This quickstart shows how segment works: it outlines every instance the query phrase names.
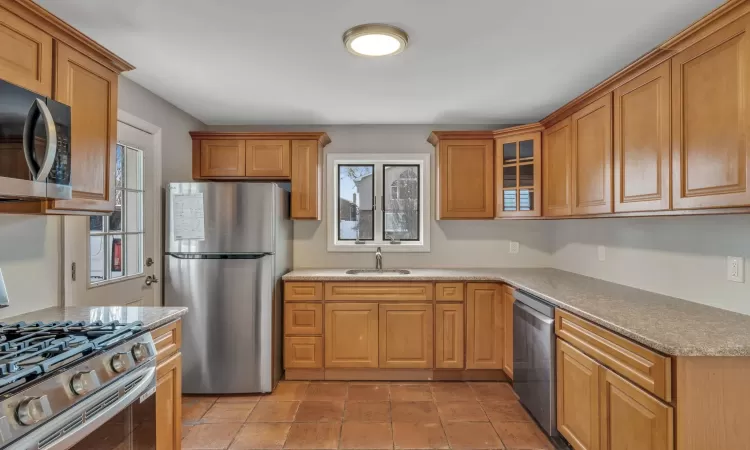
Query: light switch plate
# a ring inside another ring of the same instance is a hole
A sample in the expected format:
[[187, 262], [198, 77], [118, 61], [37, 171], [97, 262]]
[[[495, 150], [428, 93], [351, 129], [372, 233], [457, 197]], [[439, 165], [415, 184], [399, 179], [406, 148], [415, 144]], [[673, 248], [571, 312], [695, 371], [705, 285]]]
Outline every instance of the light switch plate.
[[601, 261], [605, 261], [606, 259], [606, 247], [601, 245], [597, 247], [597, 252], [598, 260]]
[[735, 282], [744, 283], [744, 257], [731, 257], [731, 256], [727, 258], [727, 280]]
[[515, 241], [510, 241], [509, 248], [509, 253], [514, 254], [518, 254], [519, 252], [520, 246], [519, 242]]

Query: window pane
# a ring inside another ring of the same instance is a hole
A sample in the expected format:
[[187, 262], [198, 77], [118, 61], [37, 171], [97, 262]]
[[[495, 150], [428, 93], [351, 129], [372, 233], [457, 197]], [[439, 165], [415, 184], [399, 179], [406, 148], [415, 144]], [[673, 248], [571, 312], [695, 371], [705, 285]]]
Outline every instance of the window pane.
[[126, 275], [135, 275], [143, 272], [143, 235], [139, 234], [125, 235], [126, 247], [125, 257]]
[[143, 176], [142, 177], [143, 167], [143, 155], [142, 151], [127, 146], [126, 161], [126, 188], [133, 189], [142, 190]]
[[115, 195], [115, 209], [113, 213], [109, 216], [109, 231], [122, 231], [122, 220], [123, 198], [123, 191], [119, 190], [116, 190]]
[[119, 188], [123, 187], [123, 182], [124, 160], [124, 147], [118, 144], [116, 148], [116, 168], [115, 177], [116, 187]]
[[503, 167], [503, 187], [517, 187], [517, 166], [511, 166], [509, 167]]
[[420, 176], [418, 165], [384, 165], [383, 180], [384, 193], [383, 218], [383, 240], [419, 240], [420, 224], [420, 204], [420, 194], [419, 190]]
[[516, 150], [516, 143], [507, 143], [503, 144], [503, 160], [504, 164], [513, 162], [517, 159]]
[[338, 217], [339, 221], [338, 232], [339, 240], [374, 240], [374, 234], [373, 217], [374, 165], [339, 165], [338, 191], [339, 195], [338, 203]]
[[526, 158], [531, 158], [534, 156], [533, 151], [533, 140], [527, 140], [519, 142], [519, 156], [521, 159]]
[[90, 226], [89, 230], [92, 232], [100, 232], [104, 231], [103, 228], [104, 221], [102, 216], [90, 216]]
[[105, 271], [105, 236], [90, 236], [89, 250], [90, 254], [89, 264], [90, 272], [90, 280], [92, 283], [104, 281], [106, 276]]
[[517, 196], [515, 188], [512, 190], [507, 190], [503, 191], [503, 211], [517, 211]]
[[534, 168], [533, 164], [519, 165], [519, 186], [534, 186]]
[[127, 199], [125, 232], [132, 232], [143, 231], [143, 193], [139, 192], [131, 192], [126, 192]]
[[519, 192], [519, 211], [532, 211], [534, 208], [534, 190], [522, 189]]
[[110, 279], [121, 277], [124, 275], [123, 264], [123, 254], [124, 250], [123, 243], [123, 235], [110, 235], [108, 238], [108, 247], [110, 250], [109, 265], [110, 263]]

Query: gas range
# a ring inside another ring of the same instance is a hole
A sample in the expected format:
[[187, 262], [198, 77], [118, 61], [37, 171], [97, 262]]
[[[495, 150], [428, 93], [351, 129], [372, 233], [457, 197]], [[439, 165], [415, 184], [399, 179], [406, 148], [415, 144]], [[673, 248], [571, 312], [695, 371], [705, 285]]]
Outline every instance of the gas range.
[[141, 322], [122, 324], [116, 321], [111, 323], [93, 322], [68, 322], [0, 324], [0, 448], [27, 449], [68, 448], [87, 435], [93, 426], [110, 418], [119, 412], [118, 405], [130, 404], [135, 399], [151, 395], [155, 389], [155, 359], [156, 351], [151, 334], [143, 330]]

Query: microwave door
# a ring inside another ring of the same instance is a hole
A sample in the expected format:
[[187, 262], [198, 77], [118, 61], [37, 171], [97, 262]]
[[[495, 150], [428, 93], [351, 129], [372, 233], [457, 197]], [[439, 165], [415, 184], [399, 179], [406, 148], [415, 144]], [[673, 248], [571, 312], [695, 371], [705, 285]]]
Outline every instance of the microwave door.
[[[53, 166], [57, 150], [57, 133], [55, 124], [52, 115], [45, 102], [38, 97], [32, 104], [28, 113], [23, 132], [23, 147], [24, 153], [33, 181], [45, 182]], [[44, 130], [44, 138], [40, 138], [37, 130], [40, 119]], [[43, 149], [40, 156], [39, 147]]]

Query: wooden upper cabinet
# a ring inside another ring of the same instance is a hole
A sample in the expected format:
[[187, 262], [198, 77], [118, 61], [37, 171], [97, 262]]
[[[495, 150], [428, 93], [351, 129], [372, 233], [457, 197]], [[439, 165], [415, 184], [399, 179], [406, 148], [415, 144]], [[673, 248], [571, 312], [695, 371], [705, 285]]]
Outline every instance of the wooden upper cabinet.
[[52, 89], [53, 39], [49, 34], [5, 9], [0, 8], [0, 78], [9, 82], [25, 88], [44, 96], [52, 96]]
[[595, 101], [576, 112], [571, 116], [572, 146], [572, 215], [578, 215], [608, 213], [612, 213], [612, 94], [610, 93]]
[[377, 368], [379, 355], [378, 350], [378, 303], [326, 303], [325, 308], [325, 343], [324, 348], [326, 368]]
[[292, 140], [291, 145], [291, 219], [308, 219], [317, 220], [321, 219], [321, 159], [322, 153], [317, 140]]
[[437, 303], [435, 306], [435, 368], [445, 368], [460, 369], [464, 368], [464, 303]]
[[569, 117], [544, 130], [543, 135], [543, 194], [543, 216], [568, 216], [572, 213], [571, 190], [572, 139], [571, 132], [571, 120]]
[[748, 154], [750, 140], [750, 15], [745, 15], [674, 56], [672, 62], [672, 147], [673, 209], [729, 207], [750, 205], [750, 160]]
[[494, 217], [494, 144], [492, 139], [450, 139], [438, 141], [438, 219], [490, 219]]
[[60, 42], [56, 42], [55, 75], [55, 99], [71, 107], [71, 159], [73, 200], [50, 201], [52, 209], [100, 212], [110, 212], [114, 210], [114, 178], [117, 135], [117, 108], [118, 74], [102, 65], [80, 52]]
[[466, 356], [466, 369], [503, 369], [504, 335], [502, 285], [497, 283], [467, 283], [467, 316], [466, 327], [467, 333]]
[[428, 369], [433, 367], [433, 304], [379, 304], [379, 367], [383, 369]]
[[614, 93], [614, 212], [621, 212], [667, 210], [670, 208], [670, 126], [670, 63], [666, 61], [616, 89]]
[[634, 385], [607, 369], [600, 367], [600, 412], [601, 450], [626, 450], [630, 449], [649, 450], [672, 450], [674, 446], [673, 408], [662, 403]]
[[495, 139], [496, 202], [496, 217], [510, 217], [541, 216], [541, 211], [542, 160], [541, 155], [542, 151], [541, 126], [539, 126], [540, 131], [504, 136]]
[[600, 404], [599, 400], [600, 390], [600, 365], [595, 361], [562, 340], [557, 339], [556, 351], [557, 377], [557, 428], [564, 437], [578, 450], [600, 450]]
[[245, 143], [245, 171], [244, 175], [248, 177], [271, 178], [290, 178], [291, 174], [291, 161], [290, 140], [247, 140]]
[[503, 369], [507, 376], [512, 380], [513, 378], [513, 306], [515, 299], [513, 295], [514, 291], [513, 287], [507, 285], [503, 287], [503, 308], [504, 330], [504, 338]]
[[202, 140], [200, 143], [200, 175], [203, 177], [241, 177], [245, 176], [246, 170], [246, 142], [243, 140]]

